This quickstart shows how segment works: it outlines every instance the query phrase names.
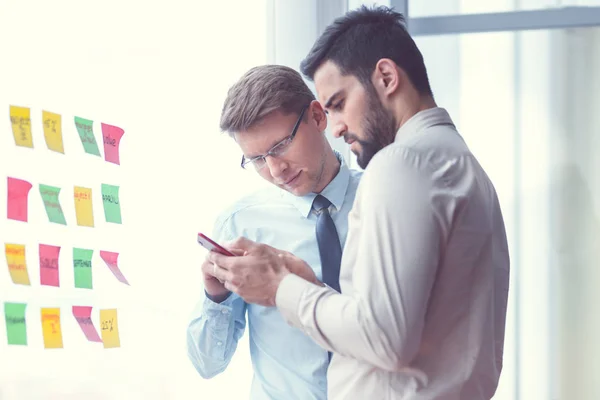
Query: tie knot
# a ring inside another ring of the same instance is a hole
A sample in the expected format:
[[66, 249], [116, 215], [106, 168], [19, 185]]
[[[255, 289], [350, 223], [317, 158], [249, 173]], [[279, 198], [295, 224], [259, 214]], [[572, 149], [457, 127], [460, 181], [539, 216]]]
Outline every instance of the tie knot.
[[313, 209], [315, 209], [315, 211], [320, 212], [325, 209], [329, 207], [331, 203], [328, 199], [321, 195], [317, 195], [313, 202]]

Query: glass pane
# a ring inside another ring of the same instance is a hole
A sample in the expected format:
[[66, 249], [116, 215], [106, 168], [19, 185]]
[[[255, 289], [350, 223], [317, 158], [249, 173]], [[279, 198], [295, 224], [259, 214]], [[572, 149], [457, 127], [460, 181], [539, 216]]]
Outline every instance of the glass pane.
[[600, 147], [600, 78], [596, 72], [600, 70], [600, 28], [583, 28], [565, 30], [489, 33], [416, 38], [424, 55], [437, 104], [448, 109], [464, 138], [495, 184], [505, 213], [512, 261], [511, 283], [504, 365], [500, 386], [494, 399], [599, 399], [600, 393], [597, 378], [600, 374], [600, 360], [589, 355], [600, 354], [600, 316], [594, 309], [600, 301], [600, 293], [596, 288], [600, 275], [597, 261], [600, 257], [600, 159], [595, 155]]
[[465, 14], [501, 12], [541, 9], [566, 7], [581, 6], [600, 6], [600, 0], [484, 0], [413, 0], [409, 2], [409, 14], [411, 18], [419, 17], [432, 16]]

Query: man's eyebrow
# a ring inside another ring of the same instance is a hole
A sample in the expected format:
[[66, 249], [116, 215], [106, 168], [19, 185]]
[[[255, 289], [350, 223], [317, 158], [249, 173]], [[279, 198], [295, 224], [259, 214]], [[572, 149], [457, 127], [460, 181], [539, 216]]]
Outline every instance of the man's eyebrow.
[[339, 90], [333, 94], [325, 103], [323, 107], [324, 108], [326, 109], [331, 107], [332, 104], [336, 99], [338, 97], [342, 94], [343, 90]]

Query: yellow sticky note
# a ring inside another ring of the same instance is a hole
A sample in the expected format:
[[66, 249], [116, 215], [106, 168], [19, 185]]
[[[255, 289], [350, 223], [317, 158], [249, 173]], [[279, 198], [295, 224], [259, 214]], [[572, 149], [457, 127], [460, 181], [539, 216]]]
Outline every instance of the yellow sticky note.
[[42, 111], [43, 128], [45, 139], [48, 149], [57, 152], [64, 153], [63, 140], [62, 134], [61, 119], [61, 115], [46, 111]]
[[44, 347], [48, 349], [51, 348], [63, 348], [63, 344], [60, 317], [60, 308], [42, 308], [41, 311], [42, 326], [44, 341]]
[[115, 348], [120, 347], [120, 342], [118, 326], [117, 313], [117, 309], [101, 309], [100, 312], [100, 322], [101, 334], [103, 342], [104, 348]]
[[16, 284], [30, 285], [30, 282], [26, 265], [25, 250], [25, 245], [15, 244], [11, 244], [5, 243], [5, 253], [8, 266], [12, 281]]
[[94, 227], [93, 209], [92, 202], [92, 189], [75, 186], [74, 191], [74, 196], [77, 225], [82, 226]]
[[31, 127], [30, 108], [14, 106], [10, 105], [10, 118], [15, 142], [17, 146], [28, 147], [33, 148], [33, 143]]

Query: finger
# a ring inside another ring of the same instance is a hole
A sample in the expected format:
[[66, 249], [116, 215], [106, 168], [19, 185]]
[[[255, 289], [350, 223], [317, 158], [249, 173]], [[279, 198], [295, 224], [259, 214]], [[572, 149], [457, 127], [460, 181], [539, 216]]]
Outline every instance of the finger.
[[242, 256], [248, 254], [248, 252], [244, 250], [235, 248], [229, 248], [228, 250], [236, 256]]
[[214, 265], [211, 271], [210, 270], [210, 275], [211, 275], [226, 285], [230, 277], [230, 272], [222, 268], [217, 264], [214, 264]]
[[224, 287], [228, 290], [232, 292], [237, 293], [237, 289], [238, 289], [234, 284], [229, 281], [225, 281], [224, 283]]
[[213, 267], [214, 264], [212, 262], [206, 261], [202, 264], [201, 268], [203, 273], [212, 275]]
[[249, 251], [254, 248], [259, 244], [257, 243], [244, 237], [238, 237], [235, 241], [228, 243], [231, 248]]
[[226, 256], [221, 254], [213, 251], [212, 251], [207, 255], [207, 259], [210, 263], [215, 264], [219, 265], [218, 266], [227, 270], [230, 266], [231, 260], [235, 258], [236, 257]]

